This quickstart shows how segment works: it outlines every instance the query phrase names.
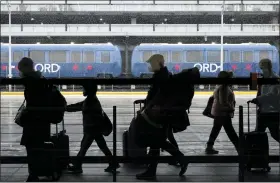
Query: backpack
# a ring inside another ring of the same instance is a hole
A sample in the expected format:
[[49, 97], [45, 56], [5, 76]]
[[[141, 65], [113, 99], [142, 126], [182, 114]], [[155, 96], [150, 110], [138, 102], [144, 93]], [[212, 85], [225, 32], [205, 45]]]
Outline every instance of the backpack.
[[64, 117], [65, 107], [67, 104], [65, 97], [63, 96], [56, 86], [51, 85], [50, 87], [49, 85], [48, 98], [48, 105], [49, 109], [47, 114], [47, 118], [50, 123], [55, 124], [61, 123]]
[[[172, 78], [176, 80], [178, 80], [174, 87], [174, 95], [175, 95], [179, 96], [179, 99], [185, 104], [183, 104], [188, 111], [189, 113], [189, 110], [192, 104], [192, 100], [194, 96], [195, 92], [195, 88], [194, 84], [186, 83], [187, 84], [182, 84], [182, 81], [190, 81], [190, 80], [195, 82], [200, 79], [200, 73], [198, 68], [194, 67], [195, 68], [186, 69], [182, 70], [182, 72], [173, 75]], [[181, 84], [176, 84], [179, 83]]]

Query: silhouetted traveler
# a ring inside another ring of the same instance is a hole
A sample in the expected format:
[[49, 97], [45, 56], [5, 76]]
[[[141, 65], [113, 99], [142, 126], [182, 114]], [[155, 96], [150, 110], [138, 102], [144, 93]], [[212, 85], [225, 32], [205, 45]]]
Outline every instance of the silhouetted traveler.
[[[83, 129], [84, 135], [81, 144], [80, 150], [77, 156], [78, 160], [72, 164], [74, 165], [69, 167], [69, 171], [71, 171], [78, 174], [83, 173], [82, 166], [82, 160], [94, 140], [95, 140], [97, 144], [100, 149], [107, 157], [112, 158], [112, 154], [110, 150], [107, 145], [103, 135], [102, 130], [104, 128], [103, 119], [104, 121], [102, 107], [96, 95], [97, 91], [97, 85], [88, 83], [83, 85], [84, 91], [83, 95], [87, 97], [84, 101], [74, 104], [69, 105], [66, 107], [66, 111], [71, 112], [82, 111], [83, 117]], [[110, 172], [114, 171], [114, 167], [112, 163], [109, 163], [109, 166], [105, 170], [105, 172]], [[118, 164], [116, 168], [120, 168]]]
[[[214, 100], [211, 112], [212, 116], [214, 116], [214, 122], [213, 126], [208, 142], [207, 141], [206, 153], [211, 154], [216, 154], [219, 152], [213, 148], [214, 144], [215, 141], [219, 134], [222, 127], [224, 127], [224, 129], [229, 138], [234, 145], [237, 151], [238, 149], [238, 143], [239, 139], [233, 127], [231, 118], [233, 118], [235, 105], [235, 97], [233, 92], [230, 86], [226, 84], [222, 85], [220, 85], [214, 92]], [[231, 73], [225, 71], [221, 71], [218, 76], [220, 78], [229, 78], [233, 77]]]
[[[18, 68], [20, 73], [20, 76], [23, 80], [24, 90], [24, 95], [26, 102], [26, 111], [22, 117], [23, 134], [21, 140], [21, 145], [24, 145], [26, 147], [28, 163], [29, 175], [26, 182], [39, 181], [38, 177], [35, 170], [38, 165], [36, 161], [36, 157], [44, 147], [44, 142], [49, 141], [50, 137], [50, 123], [44, 119], [45, 114], [44, 109], [47, 105], [47, 100], [46, 85], [41, 82], [40, 79], [42, 76], [40, 72], [34, 70], [34, 62], [29, 58], [23, 57], [18, 64]], [[44, 166], [43, 164], [39, 166]]]
[[[164, 98], [168, 96], [169, 86], [166, 84], [164, 84], [163, 80], [167, 80], [170, 76], [170, 74], [167, 69], [163, 64], [164, 62], [162, 55], [153, 55], [148, 61], [151, 65], [151, 69], [154, 73], [155, 85], [152, 86], [148, 94], [146, 106], [140, 115], [136, 119], [135, 123], [136, 143], [141, 147], [150, 147], [149, 155], [154, 157], [148, 168], [144, 173], [136, 175], [137, 179], [150, 180], [156, 178], [156, 172], [158, 161], [155, 159], [160, 156], [160, 149], [167, 151], [177, 159], [181, 166], [180, 176], [186, 172], [187, 168], [187, 164], [183, 160], [184, 154], [179, 151], [178, 148], [167, 141], [167, 132], [169, 125], [164, 122], [160, 123], [154, 121], [162, 121], [154, 119], [158, 117], [150, 107], [151, 106], [159, 101], [163, 104], [165, 103]], [[169, 136], [171, 133], [169, 131]], [[160, 108], [160, 105], [157, 106]]]
[[[153, 100], [153, 99], [160, 90], [162, 87], [166, 87], [167, 86], [159, 81], [162, 79], [166, 79], [172, 76], [172, 75], [164, 65], [164, 63], [165, 61], [163, 56], [159, 54], [154, 54], [149, 58], [147, 62], [150, 64], [149, 70], [154, 73], [152, 78], [155, 80], [153, 84], [151, 85], [146, 98], [145, 101], [145, 105], [143, 109], [144, 110], [147, 104]], [[168, 126], [167, 137], [170, 143], [172, 143], [175, 147], [179, 148], [173, 133], [173, 130], [171, 126]], [[170, 162], [169, 164], [171, 165], [175, 165], [178, 163], [174, 162]]]
[[[279, 116], [280, 110], [280, 85], [264, 85], [259, 87], [259, 89], [258, 96], [250, 102], [257, 104], [259, 106], [257, 119], [258, 118], [257, 122], [256, 131], [261, 132], [265, 132], [266, 128], [268, 128], [270, 132], [272, 137], [277, 141], [279, 142], [279, 128], [280, 114]], [[259, 64], [260, 69], [262, 70], [263, 78], [279, 78], [272, 70], [272, 65], [271, 60], [267, 59], [262, 59]]]

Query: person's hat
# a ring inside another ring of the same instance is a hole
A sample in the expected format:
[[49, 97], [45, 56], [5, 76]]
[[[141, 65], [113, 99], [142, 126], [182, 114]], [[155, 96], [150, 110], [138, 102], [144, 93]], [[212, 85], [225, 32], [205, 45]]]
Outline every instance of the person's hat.
[[163, 65], [164, 63], [164, 59], [163, 55], [159, 54], [155, 54], [153, 55], [145, 62], [149, 63], [153, 62], [157, 62]]

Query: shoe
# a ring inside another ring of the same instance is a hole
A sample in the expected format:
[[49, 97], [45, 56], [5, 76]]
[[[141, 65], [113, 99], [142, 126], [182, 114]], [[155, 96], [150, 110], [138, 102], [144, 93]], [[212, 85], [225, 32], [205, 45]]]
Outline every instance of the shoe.
[[82, 168], [80, 167], [73, 166], [69, 165], [68, 167], [68, 171], [69, 171], [74, 174], [82, 174], [83, 172]]
[[220, 152], [216, 150], [212, 147], [214, 146], [207, 146], [205, 150], [205, 153], [208, 154], [217, 154]]
[[179, 173], [179, 176], [183, 176], [186, 172], [188, 167], [188, 163], [184, 163], [182, 164], [181, 165], [181, 169]]
[[146, 171], [146, 172], [139, 174], [136, 175], [136, 178], [139, 180], [155, 180], [156, 178], [156, 174], [151, 172], [152, 171]]
[[35, 176], [31, 176], [29, 175], [26, 181], [27, 182], [40, 182], [40, 179], [39, 178]]
[[[104, 169], [105, 172], [109, 172], [113, 173], [115, 170], [113, 165], [109, 165], [106, 169]], [[116, 169], [120, 168], [120, 166], [121, 165], [117, 164]]]

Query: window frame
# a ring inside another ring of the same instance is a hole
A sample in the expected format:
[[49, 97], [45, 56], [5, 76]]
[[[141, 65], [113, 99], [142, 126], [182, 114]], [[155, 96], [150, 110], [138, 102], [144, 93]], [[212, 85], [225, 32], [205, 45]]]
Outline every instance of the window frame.
[[[235, 51], [230, 51], [229, 58], [230, 63], [238, 63], [242, 62], [242, 58], [243, 60], [242, 55], [242, 51], [238, 50], [233, 50]], [[239, 53], [239, 61], [233, 61], [232, 58], [232, 53]]]
[[263, 59], [266, 59], [264, 58], [261, 59], [260, 54], [261, 56], [261, 52], [265, 52], [264, 51], [268, 53], [268, 59], [273, 60], [271, 59], [272, 53], [274, 51], [268, 50], [258, 50], [258, 59], [259, 61]]
[[[24, 57], [24, 53], [25, 52], [16, 50], [12, 52], [13, 54], [12, 53], [12, 58], [13, 62], [18, 62]], [[20, 58], [16, 61], [14, 58], [14, 54], [17, 52], [17, 53], [21, 53], [21, 54]]]
[[[164, 58], [164, 60], [166, 63], [169, 62], [169, 51], [165, 50], [167, 51], [158, 51], [158, 54], [161, 54]], [[166, 53], [166, 59], [164, 56], [162, 53]]]
[[[49, 53], [49, 63], [66, 63], [67, 61], [67, 50], [49, 50], [48, 55]], [[52, 61], [51, 58], [51, 53], [53, 53], [54, 52], [64, 52], [65, 54], [65, 60], [63, 61]]]
[[[205, 57], [204, 52], [203, 50], [187, 50], [185, 53], [186, 58], [186, 62], [188, 63], [204, 63], [205, 61], [204, 55]], [[192, 61], [190, 62], [188, 59], [188, 53], [191, 52], [201, 52], [202, 54], [202, 60], [197, 62]]]
[[[111, 51], [106, 51], [108, 50], [104, 51], [100, 51], [100, 62], [103, 63], [110, 63], [111, 61]], [[103, 57], [104, 52], [105, 53], [109, 53], [109, 61], [104, 62], [102, 59]]]
[[[82, 55], [82, 51], [71, 51], [70, 54], [70, 59], [71, 63], [81, 63], [83, 60]], [[78, 52], [80, 56], [80, 57], [79, 61], [73, 61], [72, 58], [73, 58], [72, 55], [74, 52]]]
[[[206, 56], [205, 54], [207, 62], [208, 63], [220, 63], [220, 57], [221, 51], [220, 50], [216, 51], [218, 50], [206, 50]], [[208, 57], [208, 53], [211, 52], [219, 52], [219, 61], [217, 62], [209, 62]], [[228, 52], [231, 52], [229, 50], [225, 50], [224, 48], [223, 53], [223, 58], [224, 56], [223, 61], [223, 63], [228, 62], [227, 56], [228, 58]]]
[[[1, 61], [0, 59], [1, 62], [9, 62], [9, 52], [4, 50], [2, 51], [1, 51], [1, 58], [0, 56]], [[2, 60], [3, 57], [4, 58], [3, 56], [2, 58], [2, 55], [6, 55], [4, 54], [2, 54], [2, 53], [6, 53], [7, 57], [6, 56], [7, 60]]]
[[[96, 52], [95, 51], [87, 50], [83, 50], [82, 53], [82, 63], [92, 63], [96, 62]], [[88, 61], [84, 61], [86, 60], [83, 58], [85, 58], [85, 54], [88, 53], [88, 52], [93, 54], [93, 60]]]
[[[142, 50], [141, 53], [141, 58], [142, 62], [146, 62], [154, 53], [155, 54], [156, 51], [154, 50]], [[151, 56], [150, 54], [149, 58], [145, 59], [144, 58], [144, 52], [151, 52]]]
[[[171, 58], [170, 62], [173, 63], [183, 63], [184, 61], [184, 51], [178, 51], [180, 50], [176, 51], [178, 50], [175, 50], [171, 51]], [[180, 59], [181, 61], [177, 62], [179, 61], [174, 62], [173, 59], [173, 53], [176, 52], [180, 53]]]
[[[250, 51], [243, 51], [242, 54], [242, 62], [245, 63], [251, 63], [255, 62], [255, 55], [253, 50], [248, 50]], [[244, 57], [246, 52], [251, 52], [252, 54], [252, 61], [245, 61]]]
[[[47, 58], [46, 60], [46, 54], [49, 52], [45, 50], [29, 50], [28, 53], [29, 56], [34, 62], [39, 63], [46, 63]], [[42, 52], [43, 54], [43, 62], [42, 60], [38, 61], [37, 59], [32, 58], [31, 54], [32, 56], [32, 52]]]

